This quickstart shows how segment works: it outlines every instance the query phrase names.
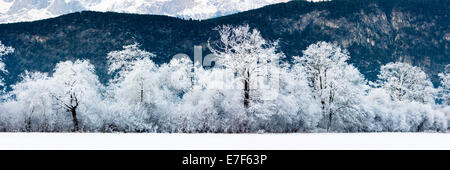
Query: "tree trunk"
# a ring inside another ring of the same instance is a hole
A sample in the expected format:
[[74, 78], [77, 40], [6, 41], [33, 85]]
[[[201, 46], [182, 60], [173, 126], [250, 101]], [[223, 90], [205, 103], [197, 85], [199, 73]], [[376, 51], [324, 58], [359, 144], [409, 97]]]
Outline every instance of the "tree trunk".
[[144, 94], [143, 89], [141, 86], [140, 97], [140, 102], [143, 103]]
[[329, 131], [331, 126], [333, 113], [330, 109], [329, 118], [329, 119], [327, 127], [327, 133]]
[[249, 108], [250, 104], [250, 85], [249, 81], [250, 77], [248, 70], [247, 72], [247, 76], [245, 80], [244, 81], [244, 106], [245, 108]]
[[72, 108], [71, 111], [73, 119], [74, 130], [76, 133], [79, 129], [77, 116], [76, 112], [76, 108]]
[[26, 119], [25, 117], [25, 128], [26, 132], [31, 132], [32, 130], [31, 121], [31, 117], [27, 117]]

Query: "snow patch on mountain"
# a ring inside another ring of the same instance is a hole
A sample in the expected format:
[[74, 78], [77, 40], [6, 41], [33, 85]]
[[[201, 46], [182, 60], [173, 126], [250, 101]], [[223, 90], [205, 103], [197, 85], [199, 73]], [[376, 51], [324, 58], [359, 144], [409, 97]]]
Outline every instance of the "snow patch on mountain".
[[65, 14], [85, 10], [106, 12], [107, 11], [127, 13], [165, 15], [183, 18], [186, 19], [205, 19], [222, 16], [253, 9], [276, 3], [286, 2], [290, 0], [0, 0], [0, 23], [7, 23], [31, 21], [55, 17]]
[[5, 0], [0, 0], [0, 13], [4, 13], [8, 11], [8, 9], [12, 6], [13, 2], [11, 2], [13, 1], [9, 2]]

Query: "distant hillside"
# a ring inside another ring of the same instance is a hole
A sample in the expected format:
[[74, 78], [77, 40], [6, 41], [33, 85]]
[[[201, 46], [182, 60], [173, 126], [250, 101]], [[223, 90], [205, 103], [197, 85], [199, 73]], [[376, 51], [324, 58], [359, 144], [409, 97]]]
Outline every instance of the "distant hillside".
[[17, 52], [6, 57], [5, 63], [9, 72], [6, 78], [8, 83], [12, 83], [18, 80], [17, 76], [25, 70], [51, 71], [57, 62], [64, 60], [72, 60], [80, 58], [89, 59], [96, 67], [103, 82], [107, 81], [105, 56], [110, 51], [119, 49], [123, 46], [135, 42], [141, 43], [143, 48], [157, 54], [156, 62], [161, 63], [170, 60], [172, 56], [178, 53], [185, 53], [193, 56], [193, 45], [203, 45], [205, 50], [203, 54], [208, 53], [205, 46], [208, 40], [217, 40], [217, 32], [213, 31], [214, 27], [225, 24], [237, 25], [248, 24], [252, 27], [259, 29], [264, 37], [271, 40], [280, 39], [281, 50], [289, 57], [299, 55], [310, 44], [319, 41], [336, 42], [351, 52], [351, 61], [370, 80], [374, 80], [378, 72], [380, 65], [393, 61], [404, 61], [423, 68], [432, 78], [433, 82], [437, 84], [437, 74], [443, 71], [445, 65], [450, 63], [450, 52], [449, 48], [450, 36], [449, 18], [450, 0], [334, 0], [330, 2], [313, 3], [298, 1], [267, 6], [262, 8], [232, 15], [203, 21], [185, 20], [164, 16], [90, 12], [73, 13], [56, 18], [26, 23], [4, 24], [0, 25], [0, 39], [4, 44], [15, 48]]

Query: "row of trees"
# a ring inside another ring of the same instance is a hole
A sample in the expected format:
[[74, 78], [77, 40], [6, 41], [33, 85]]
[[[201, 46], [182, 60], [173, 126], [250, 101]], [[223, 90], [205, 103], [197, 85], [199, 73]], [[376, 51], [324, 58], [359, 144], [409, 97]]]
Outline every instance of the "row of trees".
[[[334, 132], [429, 131], [442, 132], [447, 130], [449, 107], [449, 67], [440, 75], [442, 87], [434, 88], [427, 76], [420, 68], [404, 63], [389, 63], [381, 67], [378, 81], [370, 82], [352, 65], [347, 62], [350, 56], [348, 51], [335, 44], [324, 42], [318, 42], [307, 47], [302, 56], [296, 56], [291, 63], [281, 62], [285, 55], [278, 50], [278, 42], [271, 42], [264, 39], [258, 30], [245, 26], [223, 26], [217, 28], [220, 35], [219, 41], [209, 43], [210, 51], [218, 58], [214, 59], [216, 67], [204, 69], [205, 63], [194, 63], [188, 58], [178, 57], [167, 63], [158, 66], [151, 59], [156, 55], [140, 49], [138, 44], [124, 46], [122, 50], [110, 52], [107, 56], [108, 72], [113, 78], [105, 85], [100, 83], [92, 65], [87, 60], [67, 61], [57, 64], [52, 74], [37, 72], [24, 72], [21, 81], [11, 87], [11, 91], [3, 92], [3, 99], [0, 105], [0, 131], [19, 131], [60, 132], [75, 131], [98, 132], [220, 132], [230, 133], [251, 132]], [[12, 48], [0, 45], [0, 55], [5, 55], [14, 51]], [[4, 64], [0, 62], [0, 70], [7, 74]]]

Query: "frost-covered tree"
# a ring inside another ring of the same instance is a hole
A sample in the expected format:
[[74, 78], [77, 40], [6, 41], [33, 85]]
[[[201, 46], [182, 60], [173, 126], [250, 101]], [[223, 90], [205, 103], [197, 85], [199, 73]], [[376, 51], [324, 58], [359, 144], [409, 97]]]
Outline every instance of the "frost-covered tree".
[[12, 86], [12, 90], [8, 94], [8, 100], [0, 105], [0, 109], [6, 111], [0, 117], [0, 124], [7, 122], [14, 122], [14, 124], [8, 124], [4, 126], [19, 131], [55, 131], [59, 132], [63, 131], [96, 130], [98, 125], [101, 124], [101, 106], [103, 106], [100, 94], [102, 87], [98, 80], [97, 76], [94, 72], [94, 66], [87, 61], [76, 60], [75, 62], [69, 61], [58, 63], [51, 77], [47, 73], [33, 72], [25, 72], [22, 77], [21, 81]]
[[[265, 132], [310, 132], [315, 131], [321, 118], [321, 114], [319, 105], [315, 101], [305, 76], [305, 71], [299, 67], [295, 66], [291, 67], [286, 63], [282, 63], [277, 72], [279, 80], [277, 89], [272, 89], [273, 93], [278, 93], [269, 100], [265, 100], [261, 102], [255, 102], [250, 110], [254, 111], [256, 116], [251, 123], [255, 125], [256, 131]], [[265, 91], [257, 91], [259, 95], [264, 95]]]
[[[133, 96], [123, 97], [126, 99], [134, 100], [136, 102], [144, 103], [145, 93], [146, 88], [148, 90], [145, 86], [149, 85], [145, 83], [151, 83], [151, 77], [156, 67], [152, 60], [150, 58], [154, 57], [155, 55], [149, 52], [139, 49], [139, 44], [135, 43], [135, 44], [124, 46], [123, 50], [110, 52], [107, 56], [108, 68], [108, 73], [115, 77], [114, 78], [111, 83], [115, 83], [120, 86], [124, 88], [131, 88], [136, 90], [132, 91], [127, 91], [121, 95], [135, 95]], [[126, 85], [128, 85], [134, 86], [132, 87]]]
[[449, 105], [450, 103], [450, 64], [445, 67], [445, 71], [444, 72], [439, 74], [440, 80], [441, 78], [441, 83], [440, 96], [441, 96], [444, 103], [444, 104]]
[[432, 83], [428, 78], [425, 72], [418, 67], [413, 66], [409, 64], [405, 63], [395, 62], [397, 63], [389, 63], [381, 67], [380, 72], [378, 76], [378, 85], [389, 93], [393, 101], [414, 101], [424, 103], [434, 103], [435, 90]]
[[183, 96], [187, 94], [191, 90], [193, 82], [193, 77], [192, 73], [193, 69], [193, 65], [192, 61], [188, 58], [174, 58], [168, 63], [159, 66], [157, 74], [156, 86], [153, 87], [154, 96], [152, 100], [154, 104], [153, 105], [156, 109], [152, 114], [154, 118], [158, 118], [155, 124], [157, 124], [161, 131], [170, 132], [177, 131], [177, 123], [181, 121], [180, 118], [180, 112], [176, 111], [178, 105], [182, 104]]
[[[9, 94], [13, 96], [15, 100], [8, 100], [10, 107], [19, 107], [21, 111], [17, 111], [16, 115], [20, 115], [23, 116], [19, 119], [23, 120], [24, 126], [16, 128], [19, 129], [23, 128], [26, 131], [50, 131], [55, 128], [51, 127], [56, 123], [55, 117], [52, 106], [52, 99], [49, 88], [52, 88], [49, 85], [49, 78], [46, 73], [34, 72], [26, 72], [22, 77], [22, 81], [12, 86], [12, 90]], [[19, 125], [23, 125], [20, 122]]]
[[193, 64], [190, 58], [182, 57], [184, 58], [173, 58], [168, 64], [164, 64], [160, 66], [158, 71], [159, 75], [160, 88], [166, 88], [171, 91], [174, 95], [179, 96], [183, 95], [191, 89], [193, 82], [193, 77], [192, 73], [193, 69]]
[[296, 113], [299, 129], [301, 131], [314, 131], [318, 126], [318, 124], [322, 117], [321, 106], [317, 101], [316, 103], [315, 95], [313, 92], [306, 75], [306, 71], [304, 67], [300, 64], [295, 64], [289, 69], [281, 72], [280, 77], [280, 96], [284, 97], [281, 102], [290, 103], [283, 108], [294, 107], [290, 109], [291, 114]]
[[222, 68], [204, 69], [200, 67], [193, 72], [194, 81], [192, 88], [183, 95], [182, 101], [176, 111], [180, 113], [180, 118], [178, 122], [179, 132], [215, 132], [230, 133], [247, 132], [250, 130], [245, 124], [248, 119], [248, 117], [242, 104], [241, 90], [235, 90], [235, 84], [241, 84], [234, 76], [230, 76], [230, 71]]
[[192, 77], [191, 73], [193, 68], [192, 61], [188, 58], [174, 58], [171, 61], [160, 66], [157, 65], [150, 59], [155, 56], [151, 53], [140, 49], [138, 44], [132, 44], [134, 45], [124, 46], [123, 50], [110, 52], [107, 57], [109, 68], [108, 66], [109, 73], [115, 77], [110, 81], [108, 89], [108, 99], [106, 102], [110, 105], [109, 109], [115, 119], [109, 119], [107, 125], [117, 130], [125, 129], [128, 131], [135, 131], [139, 132], [144, 131], [175, 131], [176, 118], [174, 108], [181, 102], [182, 96], [192, 87]]
[[149, 52], [140, 49], [138, 43], [134, 43], [134, 44], [123, 46], [123, 50], [109, 52], [106, 58], [107, 58], [108, 68], [108, 73], [112, 74], [115, 73], [119, 72], [119, 74], [123, 71], [127, 71], [131, 69], [135, 62], [141, 60], [141, 59], [150, 58], [154, 57], [155, 55]]
[[157, 70], [158, 68], [151, 59], [155, 55], [149, 52], [139, 49], [139, 44], [135, 43], [135, 44], [124, 46], [122, 50], [109, 52], [107, 56], [108, 68], [108, 73], [114, 78], [109, 82], [108, 91], [108, 97], [106, 101], [107, 105], [111, 105], [107, 109], [110, 114], [103, 126], [104, 130], [102, 131], [129, 131], [133, 132], [152, 131], [153, 126], [148, 123], [151, 108], [155, 94], [154, 90], [157, 85]]
[[376, 115], [371, 123], [373, 131], [396, 131], [405, 132], [409, 131], [413, 132], [430, 131], [446, 131], [448, 124], [444, 112], [441, 107], [437, 107], [434, 103], [435, 97], [437, 90], [433, 88], [431, 81], [427, 77], [427, 76], [420, 68], [404, 63], [389, 63], [381, 67], [380, 72], [378, 76], [379, 80], [374, 84], [376, 88], [372, 88], [364, 100], [366, 111]]
[[338, 130], [343, 130], [347, 131], [354, 130], [361, 130], [363, 126], [364, 120], [366, 116], [361, 111], [359, 107], [360, 99], [364, 94], [364, 92], [367, 88], [364, 77], [362, 75], [355, 67], [346, 62], [349, 58], [349, 54], [347, 50], [342, 50], [339, 46], [325, 42], [320, 42], [310, 45], [303, 53], [303, 57], [294, 57], [295, 63], [303, 67], [306, 73], [306, 77], [315, 99], [320, 103], [324, 119], [326, 123], [325, 127], [328, 131], [332, 126], [332, 121], [337, 123], [333, 126]]
[[147, 58], [143, 58], [133, 62], [128, 69], [121, 72], [119, 77], [116, 78], [112, 83], [110, 87], [113, 88], [114, 97], [118, 100], [122, 100], [122, 102], [126, 102], [130, 104], [137, 104], [139, 103], [145, 105], [146, 103], [148, 104], [151, 97], [152, 86], [154, 86], [157, 81], [156, 74], [157, 68], [155, 64], [151, 60]]
[[373, 88], [363, 100], [365, 110], [369, 113], [375, 116], [372, 121], [366, 123], [370, 127], [370, 131], [381, 132], [415, 132], [432, 131], [445, 132], [448, 126], [447, 119], [444, 113], [441, 109], [436, 107], [431, 104], [426, 104], [414, 101], [393, 101], [389, 92], [382, 88]]
[[[78, 60], [74, 62], [69, 61], [58, 63], [55, 68], [55, 70], [48, 84], [51, 88], [49, 90], [51, 95], [55, 102], [63, 109], [71, 114], [72, 118], [73, 126], [73, 131], [80, 131], [79, 120], [79, 110], [82, 110], [86, 112], [97, 102], [98, 103], [100, 98], [99, 94], [102, 87], [95, 72], [94, 67], [89, 61], [83, 60]], [[81, 115], [84, 116], [89, 117], [89, 115]]]
[[249, 108], [251, 101], [256, 99], [251, 99], [251, 89], [257, 89], [258, 78], [267, 74], [266, 69], [268, 64], [276, 64], [283, 55], [282, 53], [277, 52], [278, 42], [268, 42], [262, 37], [259, 31], [255, 29], [251, 30], [249, 25], [235, 27], [231, 26], [223, 26], [216, 28], [220, 35], [220, 41], [217, 43], [209, 43], [209, 48], [214, 55], [218, 56], [218, 64], [234, 71], [238, 78], [242, 82], [243, 98], [243, 103], [245, 108]]
[[3, 61], [3, 56], [14, 52], [14, 48], [6, 46], [0, 41], [0, 89], [1, 91], [4, 85], [4, 77], [3, 79], [2, 74], [6, 74], [7, 72], [6, 68], [5, 67], [5, 63]]

